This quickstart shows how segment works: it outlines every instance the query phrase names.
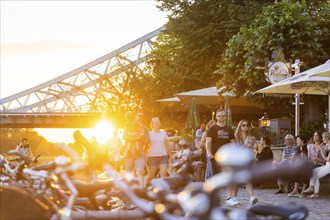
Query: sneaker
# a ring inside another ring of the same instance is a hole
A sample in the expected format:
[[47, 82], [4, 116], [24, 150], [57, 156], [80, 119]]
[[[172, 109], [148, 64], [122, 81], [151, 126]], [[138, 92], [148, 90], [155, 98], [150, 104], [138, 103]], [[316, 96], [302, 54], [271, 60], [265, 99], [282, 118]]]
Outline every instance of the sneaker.
[[235, 198], [232, 198], [226, 201], [226, 205], [231, 206], [235, 206], [240, 204], [240, 203], [237, 198], [238, 197], [233, 197]]
[[311, 188], [309, 188], [302, 193], [304, 194], [313, 194], [314, 192], [315, 191]]
[[311, 195], [310, 194], [309, 198], [318, 198], [319, 196], [319, 194], [317, 193], [315, 193]]
[[287, 195], [289, 197], [298, 197], [299, 195], [300, 194], [296, 192], [292, 192]]
[[257, 203], [258, 201], [257, 197], [253, 196], [251, 196], [250, 199], [250, 204], [253, 205]]

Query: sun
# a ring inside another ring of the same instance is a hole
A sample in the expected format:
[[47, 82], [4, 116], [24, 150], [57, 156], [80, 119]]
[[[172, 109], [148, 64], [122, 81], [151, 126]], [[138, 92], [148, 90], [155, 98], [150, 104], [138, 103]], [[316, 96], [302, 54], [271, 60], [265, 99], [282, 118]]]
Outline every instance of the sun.
[[103, 120], [101, 121], [95, 125], [95, 127], [90, 129], [90, 131], [88, 131], [88, 135], [85, 135], [90, 139], [91, 137], [95, 137], [98, 143], [101, 144], [105, 144], [108, 139], [113, 136], [113, 132], [115, 129], [114, 125], [109, 121], [107, 120]]

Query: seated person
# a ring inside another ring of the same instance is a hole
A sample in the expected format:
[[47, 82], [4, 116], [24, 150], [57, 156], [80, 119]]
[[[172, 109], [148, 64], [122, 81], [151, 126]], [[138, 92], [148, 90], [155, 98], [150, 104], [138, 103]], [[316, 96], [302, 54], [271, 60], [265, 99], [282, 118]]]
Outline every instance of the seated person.
[[310, 184], [308, 189], [303, 192], [304, 194], [313, 193], [310, 197], [310, 198], [314, 198], [319, 197], [319, 193], [320, 183], [319, 179], [329, 174], [330, 174], [330, 152], [329, 154], [330, 148], [330, 133], [328, 132], [324, 132], [322, 135], [323, 143], [327, 144], [326, 145], [327, 152], [326, 154], [328, 155], [324, 155], [322, 152], [322, 156], [326, 159], [326, 164], [322, 166], [318, 167], [313, 170], [313, 175], [309, 183]]
[[273, 160], [274, 156], [273, 157], [273, 153], [270, 147], [271, 147], [271, 141], [269, 137], [265, 136], [262, 136], [260, 140], [260, 148], [262, 149], [255, 148], [255, 153], [256, 161], [258, 162], [268, 160]]
[[[295, 139], [293, 135], [289, 134], [288, 133], [285, 137], [285, 140], [286, 146], [283, 150], [281, 159], [278, 161], [274, 161], [274, 166], [285, 166], [291, 163], [291, 159], [293, 155], [297, 150], [297, 148], [294, 144]], [[284, 180], [279, 178], [277, 181], [279, 188], [276, 192], [276, 194], [283, 193], [285, 192], [283, 191], [289, 191], [288, 182]]]
[[[306, 144], [306, 140], [303, 136], [299, 135], [296, 137], [297, 151], [293, 154], [292, 158], [292, 162], [299, 160], [307, 160], [308, 154], [308, 152]], [[299, 194], [299, 183], [302, 182], [303, 184], [302, 192], [306, 190], [308, 183], [308, 179], [306, 180], [307, 179], [296, 178], [294, 181], [294, 188], [292, 192], [288, 194], [289, 197], [293, 197], [297, 196], [300, 197], [304, 197], [304, 195], [303, 194]]]

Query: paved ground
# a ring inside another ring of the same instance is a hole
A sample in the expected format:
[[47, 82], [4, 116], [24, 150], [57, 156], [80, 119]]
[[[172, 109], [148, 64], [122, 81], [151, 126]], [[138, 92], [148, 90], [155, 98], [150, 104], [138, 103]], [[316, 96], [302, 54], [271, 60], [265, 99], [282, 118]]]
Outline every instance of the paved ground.
[[[310, 198], [288, 197], [287, 194], [275, 194], [276, 189], [255, 189], [254, 192], [255, 195], [259, 200], [258, 204], [277, 205], [282, 205], [286, 203], [292, 202], [296, 203], [301, 204], [307, 207], [309, 211], [309, 215], [307, 219], [312, 220], [325, 220], [330, 219], [330, 183], [327, 178], [326, 181], [321, 183], [320, 196], [319, 198]], [[249, 207], [249, 198], [247, 194], [245, 189], [241, 188], [238, 195], [241, 205], [238, 207], [245, 208]], [[225, 198], [225, 193], [220, 193], [224, 200]]]

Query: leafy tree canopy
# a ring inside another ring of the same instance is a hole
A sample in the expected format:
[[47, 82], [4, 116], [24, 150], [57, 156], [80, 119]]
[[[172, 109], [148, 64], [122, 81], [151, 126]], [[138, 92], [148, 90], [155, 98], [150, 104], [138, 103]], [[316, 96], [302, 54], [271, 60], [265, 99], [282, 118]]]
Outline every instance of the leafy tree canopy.
[[148, 61], [149, 74], [142, 74], [135, 78], [129, 85], [134, 95], [141, 100], [141, 106], [149, 112], [161, 114], [161, 110], [155, 100], [170, 97], [179, 92], [187, 91], [215, 85], [218, 76], [214, 74], [221, 55], [227, 47], [226, 43], [233, 35], [237, 33], [243, 24], [247, 24], [261, 11], [262, 5], [267, 4], [272, 1], [259, 1], [255, 0], [243, 1], [232, 0], [228, 1], [209, 0], [197, 1], [183, 1], [161, 0], [158, 6], [160, 10], [165, 11], [169, 13], [169, 20], [166, 25], [166, 30], [158, 36], [157, 40], [154, 44], [155, 49], [151, 54]]
[[330, 31], [329, 33], [330, 22], [329, 3], [325, 3], [316, 5], [305, 1], [295, 1], [285, 0], [264, 7], [261, 13], [255, 18], [251, 24], [242, 26], [239, 33], [231, 38], [227, 44], [228, 48], [223, 54], [218, 66], [217, 72], [220, 78], [218, 86], [225, 84], [227, 89], [235, 91], [239, 96], [247, 92], [253, 92], [268, 85], [263, 70], [256, 69], [256, 67], [265, 65], [265, 58], [270, 57], [273, 51], [279, 47], [283, 48], [287, 60], [294, 60], [299, 58], [304, 63], [302, 70], [318, 65], [329, 58], [330, 46]]
[[177, 92], [185, 91], [214, 85], [216, 81], [216, 75], [213, 75], [220, 56], [226, 48], [226, 43], [234, 34], [238, 33], [240, 26], [247, 24], [261, 11], [261, 6], [269, 1], [238, 1], [234, 0], [228, 1], [209, 0], [197, 1], [183, 1], [161, 0], [159, 6], [160, 10], [169, 12], [169, 20], [166, 26], [166, 31], [158, 38], [155, 51], [149, 63], [153, 67], [154, 77], [161, 83], [170, 84], [168, 92], [172, 92], [169, 96]]

